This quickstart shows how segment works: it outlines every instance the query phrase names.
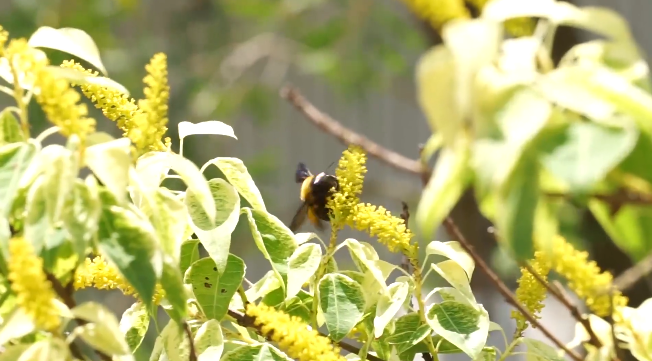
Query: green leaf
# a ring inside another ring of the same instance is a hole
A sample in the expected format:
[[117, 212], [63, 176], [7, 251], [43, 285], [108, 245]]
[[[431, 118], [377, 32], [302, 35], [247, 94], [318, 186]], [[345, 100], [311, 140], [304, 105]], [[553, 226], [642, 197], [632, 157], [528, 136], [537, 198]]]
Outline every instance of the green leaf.
[[[167, 152], [149, 152], [140, 156], [136, 162], [136, 169], [137, 177], [142, 188], [151, 192], [155, 189], [157, 189], [168, 173], [170, 169]], [[138, 203], [136, 199], [134, 203]]]
[[566, 127], [560, 135], [551, 140], [550, 148], [544, 151], [541, 159], [544, 166], [555, 176], [569, 185], [572, 191], [585, 191], [601, 180], [631, 152], [635, 145], [639, 134], [634, 127], [623, 128], [609, 127], [591, 122], [573, 122]]
[[82, 30], [71, 28], [64, 28], [56, 29], [44, 26], [36, 30], [32, 35], [28, 41], [28, 45], [36, 48], [40, 47], [53, 49], [68, 53], [88, 62], [94, 66], [106, 76], [107, 72], [100, 58], [99, 51], [94, 41], [87, 33]]
[[532, 151], [526, 151], [521, 158], [508, 179], [499, 191], [496, 201], [496, 210], [495, 221], [498, 231], [497, 238], [513, 251], [517, 260], [523, 260], [532, 259], [534, 252], [533, 240], [534, 228], [534, 219], [540, 195], [539, 184], [539, 163]]
[[534, 339], [528, 338], [523, 338], [522, 341], [527, 347], [527, 361], [560, 361], [564, 360], [564, 357], [560, 357], [556, 349], [540, 341]]
[[79, 337], [84, 341], [96, 349], [110, 356], [115, 356], [131, 355], [131, 350], [124, 338], [120, 328], [119, 322], [112, 312], [105, 307], [95, 302], [87, 302], [77, 306], [72, 311], [73, 316], [89, 322], [81, 326], [77, 326], [71, 333]]
[[298, 247], [290, 258], [289, 261], [289, 268], [287, 276], [287, 293], [286, 298], [291, 298], [298, 294], [303, 286], [316, 272], [319, 267], [322, 255], [321, 249], [319, 245], [310, 243], [306, 243]]
[[[160, 156], [165, 159], [165, 166], [175, 171], [182, 179], [188, 187], [187, 193], [191, 192], [196, 199], [196, 201], [201, 207], [205, 213], [209, 222], [214, 222], [216, 215], [216, 207], [209, 184], [197, 166], [189, 160], [179, 155], [167, 152], [158, 152]], [[160, 170], [162, 166], [156, 166], [156, 156], [152, 160], [152, 165], [153, 171]], [[142, 168], [148, 168], [145, 163]]]
[[426, 317], [428, 323], [436, 333], [460, 349], [470, 357], [474, 359], [478, 357], [486, 343], [489, 327], [489, 317], [487, 311], [479, 304], [470, 302], [465, 296], [455, 289], [446, 287], [437, 289], [433, 293], [443, 293], [444, 302], [434, 304], [428, 309]]
[[364, 293], [360, 284], [346, 276], [338, 274], [328, 274], [321, 279], [319, 283], [319, 293], [320, 307], [323, 313], [330, 338], [337, 342], [343, 339], [363, 317], [365, 304]]
[[71, 241], [77, 254], [81, 258], [86, 254], [86, 250], [97, 231], [99, 226], [99, 220], [102, 212], [97, 181], [93, 176], [88, 176], [86, 180], [76, 179], [73, 185], [71, 196], [69, 197], [66, 206], [67, 211], [63, 214], [63, 225], [68, 237]]
[[27, 170], [36, 153], [36, 148], [33, 144], [25, 143], [11, 143], [0, 147], [0, 216], [6, 217], [11, 209], [13, 202], [17, 195], [17, 192], [21, 179]]
[[34, 344], [12, 344], [14, 345], [3, 346], [4, 350], [0, 355], [0, 361], [18, 361], [25, 350]]
[[173, 262], [170, 258], [166, 258], [163, 264], [163, 268], [160, 280], [161, 285], [165, 293], [165, 297], [171, 306], [166, 308], [166, 310], [172, 319], [180, 323], [187, 316], [188, 308], [187, 304], [188, 298], [183, 282], [183, 276], [180, 272], [175, 262]]
[[156, 232], [159, 242], [164, 253], [173, 257], [174, 261], [178, 261], [180, 257], [181, 246], [188, 226], [188, 220], [186, 208], [183, 202], [171, 192], [164, 188], [159, 188], [154, 195], [154, 205], [153, 209], [149, 210], [149, 219]]
[[470, 281], [464, 269], [456, 262], [451, 260], [431, 264], [431, 268], [443, 278], [452, 286], [466, 297], [472, 302], [476, 301], [471, 289]]
[[73, 84], [80, 85], [93, 85], [112, 90], [128, 96], [130, 95], [128, 89], [111, 78], [98, 76], [93, 76], [87, 73], [75, 69], [65, 68], [58, 66], [47, 66], [46, 70], [57, 78], [62, 78], [67, 80]]
[[609, 204], [603, 202], [598, 200], [593, 199], [589, 200], [588, 207], [605, 231], [618, 247], [622, 249], [635, 262], [642, 260], [652, 249], [652, 207], [647, 206], [629, 205], [624, 205], [613, 215]]
[[642, 132], [639, 137], [634, 147], [630, 153], [622, 162], [619, 166], [619, 169], [625, 172], [639, 177], [652, 184], [652, 167], [650, 166], [649, 154], [652, 154], [652, 135], [646, 132]]
[[265, 205], [259, 190], [256, 185], [243, 162], [239, 158], [219, 157], [211, 160], [206, 164], [212, 164], [218, 167], [222, 173], [226, 176], [227, 180], [236, 188], [240, 195], [248, 201], [252, 208], [262, 211], [266, 211]]
[[[44, 249], [48, 251], [52, 250], [63, 243], [65, 234], [61, 229], [55, 227], [54, 222], [48, 217], [47, 210], [47, 199], [45, 178], [41, 175], [30, 187], [27, 195], [25, 208], [26, 216], [24, 220], [24, 237], [31, 242], [34, 248], [35, 252], [39, 253]], [[54, 260], [47, 257], [44, 262], [51, 265]]]
[[51, 145], [46, 147], [42, 151], [43, 162], [48, 165], [44, 170], [43, 179], [44, 193], [46, 204], [46, 211], [48, 217], [52, 223], [58, 223], [61, 219], [65, 204], [73, 189], [75, 180], [79, 171], [79, 154], [59, 145]]
[[224, 348], [224, 342], [220, 323], [216, 320], [207, 320], [197, 331], [194, 340], [197, 356], [198, 354], [198, 361], [202, 361], [219, 360]]
[[388, 325], [404, 304], [409, 294], [410, 287], [408, 283], [404, 282], [395, 282], [389, 286], [387, 294], [381, 295], [377, 303], [376, 312], [373, 324], [374, 324], [374, 334], [375, 338], [380, 338]]
[[255, 284], [245, 291], [247, 298], [250, 302], [254, 302], [260, 298], [265, 296], [271, 292], [280, 288], [282, 288], [282, 282], [274, 271], [270, 270], [259, 280]]
[[291, 361], [293, 360], [279, 350], [272, 346], [267, 344], [260, 344], [258, 345], [247, 345], [239, 347], [232, 351], [228, 352], [222, 357], [220, 361]]
[[23, 136], [22, 131], [20, 127], [19, 121], [15, 118], [13, 114], [8, 107], [0, 112], [0, 146], [10, 143], [14, 143], [23, 141]]
[[432, 333], [432, 328], [427, 324], [422, 324], [420, 317], [417, 313], [412, 313], [399, 317], [395, 324], [395, 329], [393, 334], [386, 339], [388, 343], [396, 346], [397, 352], [399, 354], [403, 353], [423, 340], [430, 334]]
[[120, 330], [124, 337], [132, 353], [135, 353], [138, 348], [141, 344], [147, 331], [150, 322], [149, 315], [145, 306], [142, 302], [136, 302], [123, 313], [119, 325]]
[[134, 287], [142, 301], [149, 307], [151, 303], [158, 277], [156, 269], [161, 270], [160, 265], [155, 266], [159, 254], [155, 247], [155, 239], [154, 232], [150, 225], [132, 211], [113, 205], [106, 205], [102, 214], [98, 234], [100, 251], [114, 264], [129, 283]]
[[31, 333], [36, 329], [31, 315], [28, 315], [22, 307], [17, 307], [6, 317], [5, 317], [0, 326], [0, 345], [5, 345], [10, 340], [20, 338]]
[[[514, 94], [505, 105], [499, 110], [495, 116], [495, 120], [510, 148], [514, 150], [521, 148], [537, 136], [546, 124], [550, 118], [552, 113], [552, 106], [550, 102], [538, 93], [528, 88], [522, 88]], [[528, 119], [528, 121], [523, 121], [523, 119]]]
[[126, 200], [127, 192], [127, 187], [129, 183], [129, 171], [132, 161], [130, 153], [130, 140], [127, 138], [121, 138], [115, 140], [91, 146], [86, 148], [84, 159], [86, 165], [116, 198], [120, 204]]
[[222, 179], [216, 178], [210, 180], [208, 184], [212, 195], [211, 199], [214, 205], [215, 216], [211, 217], [202, 208], [195, 192], [191, 190], [187, 192], [185, 201], [191, 220], [191, 227], [211, 257], [217, 265], [219, 272], [222, 272], [226, 266], [231, 242], [231, 235], [238, 223], [240, 211], [240, 199], [238, 194], [234, 187]]
[[178, 129], [179, 139], [183, 139], [190, 135], [222, 135], [231, 137], [237, 139], [234, 133], [233, 128], [229, 125], [219, 121], [206, 121], [198, 123], [192, 123], [187, 121], [183, 121], [178, 124]]
[[455, 241], [444, 242], [436, 241], [431, 241], [426, 248], [426, 256], [435, 255], [439, 255], [444, 256], [454, 261], [463, 268], [469, 280], [471, 280], [475, 265], [473, 259], [462, 247], [459, 242]]
[[421, 236], [425, 239], [431, 239], [434, 235], [436, 230], [443, 220], [457, 203], [459, 199], [471, 181], [471, 175], [469, 165], [470, 154], [467, 149], [462, 149], [454, 150], [450, 148], [444, 148], [439, 155], [430, 179], [423, 192], [415, 216], [418, 228], [421, 232]]
[[284, 223], [274, 216], [264, 211], [244, 207], [241, 212], [246, 214], [248, 219], [252, 235], [258, 248], [271, 263], [273, 268], [280, 277], [288, 273], [288, 263], [290, 258], [296, 249], [297, 245], [294, 235]]
[[62, 360], [72, 359], [70, 353], [68, 346], [64, 340], [56, 338], [48, 338], [34, 343], [22, 353], [19, 359], [21, 361], [39, 361]]
[[184, 282], [188, 284], [192, 284], [195, 297], [202, 309], [205, 316], [210, 319], [221, 320], [227, 313], [229, 304], [234, 295], [241, 284], [245, 274], [245, 265], [243, 260], [234, 255], [230, 254], [224, 272], [220, 274], [214, 261], [210, 258], [204, 258], [192, 264], [186, 274]]
[[[167, 356], [167, 360], [172, 361], [182, 361], [189, 360], [190, 354], [190, 341], [183, 330], [174, 320], [170, 320], [166, 326], [161, 332], [162, 346], [164, 352], [165, 352], [163, 356]], [[164, 357], [160, 360], [166, 360]]]
[[379, 259], [378, 255], [373, 246], [365, 242], [359, 242], [354, 239], [347, 239], [340, 247], [344, 246], [348, 247], [352, 258], [357, 267], [364, 273], [366, 282], [370, 282], [364, 284], [366, 292], [379, 291], [384, 294], [387, 293], [387, 286], [385, 282], [390, 273], [397, 267], [389, 262]]
[[189, 267], [193, 263], [199, 259], [199, 240], [194, 239], [190, 239], [185, 241], [181, 244], [180, 259], [180, 266], [181, 274], [184, 275]]

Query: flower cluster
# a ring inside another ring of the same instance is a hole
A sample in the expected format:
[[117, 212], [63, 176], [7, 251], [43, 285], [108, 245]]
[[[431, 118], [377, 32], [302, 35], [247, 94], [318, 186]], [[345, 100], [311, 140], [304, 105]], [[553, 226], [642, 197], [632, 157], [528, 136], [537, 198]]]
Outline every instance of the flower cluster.
[[[586, 304], [592, 312], [601, 317], [607, 316], [611, 314], [612, 301], [614, 310], [627, 305], [628, 299], [619, 291], [615, 290], [610, 294], [613, 279], [613, 275], [609, 272], [602, 272], [595, 261], [589, 261], [587, 252], [577, 250], [561, 236], [556, 236], [553, 241], [551, 247], [547, 248], [545, 257], [551, 269], [565, 278], [568, 282], [569, 288], [575, 292]], [[614, 300], [609, 299], [611, 294]]]
[[[508, 19], [504, 24], [506, 30], [512, 35], [516, 37], [523, 36], [529, 36], [533, 34], [535, 28], [536, 22], [532, 18], [524, 17]], [[489, 1], [490, 0], [466, 0], [473, 6], [480, 11], [482, 10]]]
[[328, 200], [327, 206], [332, 212], [332, 225], [336, 228], [342, 228], [346, 223], [350, 224], [351, 216], [354, 208], [360, 201], [359, 196], [362, 192], [364, 176], [367, 171], [366, 166], [366, 155], [359, 146], [351, 146], [344, 151], [339, 161], [335, 174], [338, 180], [339, 186], [339, 191], [335, 192]]
[[[110, 290], [117, 289], [126, 295], [132, 295], [137, 298], [138, 295], [134, 288], [126, 281], [116, 268], [105, 261], [102, 256], [97, 256], [91, 260], [90, 258], [85, 258], [85, 264], [76, 270], [73, 284], [75, 289], [81, 289], [91, 287], [102, 290]], [[164, 296], [164, 292], [160, 284], [157, 284], [153, 300], [154, 304], [159, 304], [161, 300]]]
[[388, 210], [381, 206], [377, 206], [361, 203], [356, 205], [352, 213], [351, 220], [353, 224], [353, 228], [367, 232], [371, 237], [378, 236], [378, 242], [386, 246], [392, 252], [396, 252], [401, 251], [409, 255], [410, 246], [410, 242], [413, 236], [410, 230], [408, 230], [403, 219], [392, 215]]
[[345, 361], [346, 359], [339, 354], [339, 349], [333, 345], [328, 338], [320, 335], [317, 331], [309, 329], [307, 325], [297, 316], [291, 316], [272, 307], [262, 304], [256, 305], [251, 303], [247, 305], [246, 314], [254, 319], [254, 324], [259, 327], [262, 333], [278, 344], [279, 348], [285, 352], [291, 357], [300, 361]]
[[454, 19], [461, 19], [470, 18], [470, 14], [464, 3], [464, 0], [403, 0], [414, 13], [421, 18], [429, 23], [434, 29], [439, 30], [447, 22]]
[[9, 273], [8, 278], [11, 282], [11, 288], [17, 298], [17, 302], [33, 320], [37, 327], [50, 331], [55, 330], [60, 324], [60, 320], [58, 312], [54, 303], [55, 295], [51, 284], [48, 280], [43, 270], [43, 260], [35, 254], [31, 243], [22, 237], [14, 237], [9, 242], [9, 250], [10, 258], [8, 264], [8, 269]]
[[[535, 319], [540, 319], [540, 312], [544, 306], [543, 301], [546, 296], [546, 289], [545, 285], [538, 281], [536, 277], [525, 267], [521, 267], [521, 276], [518, 282], [519, 286], [516, 291], [516, 298]], [[550, 270], [550, 265], [546, 262], [544, 253], [540, 251], [536, 251], [534, 259], [530, 263], [531, 268], [543, 281], [547, 281], [547, 276]], [[522, 333], [528, 326], [528, 322], [520, 311], [512, 311], [512, 318], [516, 320], [517, 325], [516, 332], [518, 334]]]

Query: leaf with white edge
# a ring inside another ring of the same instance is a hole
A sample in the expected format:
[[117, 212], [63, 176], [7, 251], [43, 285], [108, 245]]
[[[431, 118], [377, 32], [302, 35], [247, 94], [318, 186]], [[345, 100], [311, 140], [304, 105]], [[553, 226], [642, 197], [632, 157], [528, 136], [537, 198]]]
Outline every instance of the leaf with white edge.
[[381, 295], [378, 301], [376, 309], [376, 314], [374, 320], [374, 335], [377, 339], [381, 337], [387, 326], [404, 304], [408, 296], [410, 287], [406, 282], [395, 282], [389, 286], [387, 294]]
[[217, 265], [219, 272], [224, 271], [229, 254], [232, 233], [235, 229], [239, 220], [240, 210], [240, 199], [238, 194], [234, 187], [224, 180], [219, 178], [213, 178], [208, 183], [211, 194], [211, 199], [214, 205], [214, 216], [210, 216], [203, 210], [195, 192], [191, 190], [186, 193], [185, 203], [191, 220], [190, 224], [193, 230], [210, 256]]
[[18, 343], [20, 344], [15, 344], [6, 346], [2, 346], [4, 351], [0, 354], [0, 361], [16, 361], [20, 360], [21, 356], [26, 349], [32, 346], [31, 344]]
[[[64, 241], [65, 233], [63, 230], [56, 228], [54, 222], [47, 216], [47, 201], [46, 188], [44, 180], [45, 176], [39, 176], [29, 189], [26, 197], [25, 206], [26, 217], [24, 219], [24, 236], [26, 240], [30, 241], [35, 251], [39, 253], [44, 249], [48, 251], [52, 250], [61, 245]], [[53, 255], [48, 255], [44, 260], [46, 264], [51, 265], [54, 260], [49, 257]]]
[[289, 260], [289, 268], [287, 276], [287, 293], [286, 298], [290, 298], [298, 294], [303, 286], [316, 272], [319, 267], [322, 255], [320, 245], [308, 243], [302, 245], [297, 248]]
[[494, 361], [496, 360], [497, 350], [496, 348], [492, 346], [493, 347], [484, 347], [480, 354], [474, 361]]
[[138, 348], [142, 342], [148, 329], [150, 321], [148, 312], [144, 304], [140, 302], [136, 302], [124, 312], [121, 318], [119, 326], [120, 330], [124, 336], [129, 347], [133, 354]]
[[164, 260], [162, 273], [160, 279], [160, 283], [165, 293], [165, 297], [170, 307], [166, 308], [166, 311], [174, 321], [181, 322], [187, 316], [188, 310], [188, 304], [189, 292], [187, 292], [183, 281], [183, 276], [180, 272], [179, 268], [176, 263], [170, 257], [166, 257]]
[[572, 122], [546, 144], [542, 160], [543, 165], [555, 176], [566, 183], [571, 187], [570, 191], [581, 190], [587, 190], [601, 180], [629, 154], [635, 145], [640, 132], [633, 126], [625, 128], [609, 127], [592, 122]]
[[23, 134], [19, 122], [10, 110], [10, 108], [6, 108], [0, 112], [0, 146], [11, 143], [19, 142], [23, 140]]
[[174, 361], [184, 361], [189, 360], [190, 354], [190, 341], [186, 335], [184, 330], [174, 321], [170, 320], [163, 330], [161, 331], [161, 335], [163, 348], [162, 356], [168, 359], [162, 358], [159, 360]]
[[385, 340], [390, 344], [396, 346], [398, 354], [403, 353], [413, 346], [417, 344], [427, 337], [432, 331], [431, 327], [427, 324], [422, 324], [419, 314], [415, 313], [411, 313], [402, 316], [396, 320], [395, 325], [394, 333]]
[[178, 174], [188, 187], [187, 193], [192, 191], [196, 198], [196, 202], [203, 208], [209, 222], [213, 222], [216, 217], [216, 206], [209, 185], [204, 176], [194, 163], [187, 159], [179, 155], [166, 152], [159, 152], [162, 156], [166, 157], [166, 166], [173, 170]]
[[44, 169], [44, 184], [47, 215], [52, 223], [56, 223], [60, 221], [65, 204], [68, 197], [71, 193], [76, 178], [79, 171], [79, 165], [78, 152], [74, 152], [59, 145], [48, 145], [42, 151], [44, 163], [49, 165]]
[[198, 357], [198, 361], [202, 361], [219, 360], [222, 354], [224, 347], [224, 343], [222, 331], [220, 324], [217, 320], [209, 320], [203, 324], [195, 334], [194, 343]]
[[448, 215], [470, 183], [471, 179], [471, 171], [469, 162], [470, 158], [470, 153], [467, 148], [458, 149], [444, 148], [438, 158], [435, 165], [430, 179], [424, 190], [415, 215], [418, 229], [424, 239], [431, 239], [434, 235], [436, 230], [447, 215]]
[[183, 202], [170, 191], [164, 188], [159, 188], [154, 195], [154, 203], [152, 208], [149, 212], [149, 219], [156, 232], [162, 250], [176, 261], [179, 260], [181, 247], [188, 225], [188, 220], [186, 208]]
[[526, 345], [527, 349], [527, 361], [563, 361], [565, 358], [559, 355], [556, 349], [538, 340], [533, 339], [529, 338], [523, 338], [522, 343]]
[[13, 202], [17, 195], [17, 191], [21, 179], [28, 169], [32, 160], [36, 154], [36, 148], [33, 144], [25, 143], [12, 143], [0, 147], [0, 216], [6, 217], [11, 209]]
[[224, 354], [220, 361], [291, 361], [293, 360], [279, 350], [272, 346], [267, 344], [259, 344], [257, 345], [244, 345]]
[[45, 69], [57, 78], [63, 78], [74, 84], [81, 85], [93, 85], [108, 89], [126, 95], [124, 96], [129, 96], [129, 92], [125, 87], [114, 80], [106, 77], [97, 76], [93, 76], [75, 69], [65, 68], [58, 66], [49, 66]]
[[278, 289], [282, 287], [282, 282], [274, 271], [270, 270], [259, 280], [251, 287], [245, 291], [247, 298], [250, 302], [254, 302], [260, 298], [265, 296], [273, 291]]
[[248, 219], [252, 235], [258, 248], [271, 263], [274, 270], [281, 276], [286, 275], [288, 271], [288, 261], [298, 246], [293, 234], [288, 227], [275, 216], [264, 211], [243, 207], [240, 213], [245, 213]]
[[221, 172], [225, 175], [230, 184], [234, 186], [242, 197], [246, 199], [253, 209], [264, 211], [266, 210], [265, 205], [259, 190], [256, 185], [243, 162], [239, 158], [219, 157], [211, 160], [206, 164], [212, 164], [219, 168]]
[[294, 237], [297, 243], [297, 245], [301, 245], [311, 240], [312, 239], [320, 239], [320, 237], [315, 233], [308, 232], [306, 233], [296, 233]]
[[67, 211], [63, 215], [63, 225], [67, 233], [67, 237], [71, 240], [77, 255], [81, 257], [85, 255], [86, 250], [89, 245], [92, 238], [96, 233], [99, 225], [99, 221], [101, 214], [101, 206], [99, 198], [99, 194], [98, 185], [95, 177], [89, 175], [86, 180], [76, 179], [73, 185], [70, 198], [69, 196], [66, 207]]
[[86, 302], [72, 309], [73, 316], [89, 322], [85, 325], [76, 327], [72, 333], [77, 336], [96, 349], [110, 356], [116, 356], [131, 355], [131, 350], [124, 337], [121, 331], [119, 322], [112, 312], [104, 306], [94, 302]]
[[199, 240], [194, 239], [190, 239], [183, 242], [180, 249], [180, 266], [181, 274], [184, 275], [191, 264], [198, 260], [200, 258], [199, 251]]
[[153, 189], [158, 188], [160, 184], [168, 173], [170, 169], [168, 162], [167, 152], [149, 152], [140, 156], [136, 162], [136, 171], [139, 177], [140, 182], [145, 189]]
[[64, 340], [57, 338], [49, 338], [35, 342], [24, 351], [18, 360], [21, 361], [39, 361], [62, 360], [68, 360], [72, 358], [68, 346]]
[[97, 46], [91, 37], [85, 31], [74, 28], [64, 28], [56, 29], [44, 26], [36, 30], [32, 35], [28, 41], [28, 45], [36, 48], [40, 47], [58, 50], [75, 56], [86, 61], [94, 66], [106, 76], [107, 72], [101, 60]]
[[8, 315], [4, 319], [0, 327], [0, 345], [5, 345], [10, 340], [20, 338], [34, 331], [35, 330], [35, 326], [31, 316], [26, 313], [22, 307], [17, 307]]
[[121, 204], [126, 200], [129, 177], [129, 170], [132, 160], [130, 153], [130, 140], [127, 138], [121, 138], [109, 142], [103, 143], [88, 147], [85, 151], [84, 162]]
[[432, 293], [440, 293], [444, 301], [440, 303], [433, 304], [427, 311], [426, 319], [428, 323], [436, 333], [459, 348], [473, 359], [478, 357], [486, 343], [488, 334], [489, 324], [489, 317], [487, 312], [482, 305], [476, 303], [472, 303], [460, 292], [452, 288], [443, 288], [435, 289]]
[[160, 273], [160, 253], [156, 248], [154, 231], [149, 223], [144, 220], [132, 211], [113, 205], [106, 205], [102, 213], [98, 235], [100, 252], [114, 264], [125, 278], [135, 289], [144, 303], [151, 305], [157, 279]]
[[456, 262], [451, 260], [431, 264], [431, 268], [443, 278], [452, 286], [459, 291], [471, 301], [476, 302], [475, 298], [472, 292], [469, 279], [463, 268]]
[[365, 304], [364, 293], [360, 284], [346, 276], [338, 274], [328, 274], [321, 279], [319, 283], [319, 295], [320, 307], [323, 313], [330, 338], [337, 342], [346, 337], [353, 328], [363, 317]]
[[470, 282], [475, 266], [475, 264], [472, 258], [462, 247], [459, 242], [455, 241], [444, 242], [436, 241], [431, 241], [426, 248], [426, 255], [439, 255], [444, 256], [454, 261], [462, 267], [465, 271]]
[[179, 139], [182, 139], [190, 135], [222, 135], [231, 137], [237, 139], [231, 126], [225, 123], [218, 121], [206, 121], [198, 123], [192, 123], [187, 121], [183, 121], [178, 124]]
[[364, 242], [360, 242], [354, 239], [348, 239], [340, 245], [348, 247], [352, 258], [357, 267], [364, 273], [368, 273], [372, 275], [375, 281], [374, 285], [380, 288], [381, 293], [387, 293], [387, 286], [385, 282], [390, 273], [397, 267], [395, 265], [379, 259], [378, 255], [373, 247], [369, 244]]
[[234, 255], [230, 254], [224, 272], [220, 274], [214, 261], [210, 258], [203, 258], [192, 264], [190, 268], [186, 273], [184, 282], [188, 284], [192, 284], [195, 297], [207, 318], [212, 319], [221, 320], [227, 313], [229, 304], [241, 284], [245, 274], [245, 265], [243, 260]]

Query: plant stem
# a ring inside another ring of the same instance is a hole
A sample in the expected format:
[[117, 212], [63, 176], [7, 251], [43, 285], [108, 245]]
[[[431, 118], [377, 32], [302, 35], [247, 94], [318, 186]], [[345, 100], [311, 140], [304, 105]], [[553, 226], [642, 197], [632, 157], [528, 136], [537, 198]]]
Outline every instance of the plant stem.
[[317, 272], [315, 275], [313, 286], [313, 300], [311, 316], [312, 325], [313, 329], [317, 330], [319, 326], [317, 320], [317, 316], [319, 308], [319, 282], [324, 275], [326, 271], [327, 265], [334, 253], [336, 248], [338, 229], [334, 224], [331, 228], [331, 234], [328, 247], [325, 254], [322, 258]]
[[[409, 259], [413, 269], [413, 275], [415, 282], [415, 297], [417, 300], [419, 308], [418, 313], [422, 323], [427, 324], [425, 309], [425, 304], [422, 295], [422, 285], [423, 281], [420, 266], [418, 260], [418, 243], [412, 244], [410, 249], [404, 251]], [[438, 359], [437, 351], [430, 337], [426, 337], [425, 342], [434, 360]]]
[[505, 350], [501, 356], [498, 360], [499, 361], [504, 361], [512, 352], [515, 347], [520, 343], [521, 339], [520, 337], [515, 337], [511, 343], [507, 346]]
[[14, 98], [20, 111], [19, 115], [22, 128], [23, 132], [24, 139], [29, 139], [30, 136], [29, 131], [29, 125], [28, 121], [27, 106], [24, 101], [24, 90], [20, 84], [17, 70], [12, 61], [10, 61], [10, 66], [12, 73], [14, 84]]

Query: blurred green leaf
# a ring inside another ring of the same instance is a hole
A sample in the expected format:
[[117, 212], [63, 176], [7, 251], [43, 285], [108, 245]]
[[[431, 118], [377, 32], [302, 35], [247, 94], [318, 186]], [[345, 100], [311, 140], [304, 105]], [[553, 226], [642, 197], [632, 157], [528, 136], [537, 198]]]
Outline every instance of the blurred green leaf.
[[194, 341], [198, 357], [198, 361], [202, 361], [219, 360], [224, 348], [224, 342], [220, 323], [216, 320], [208, 320], [198, 329], [195, 335]]
[[395, 282], [388, 286], [388, 293], [381, 295], [378, 301], [374, 321], [374, 334], [375, 338], [380, 338], [388, 325], [405, 303], [408, 297], [410, 288], [408, 283], [404, 282]]
[[84, 158], [85, 164], [97, 177], [117, 199], [119, 203], [125, 202], [127, 194], [127, 187], [129, 183], [129, 169], [132, 161], [130, 153], [130, 140], [127, 138], [121, 138], [115, 140], [91, 146], [86, 148]]
[[417, 313], [410, 313], [400, 317], [396, 320], [394, 333], [386, 339], [388, 343], [396, 346], [397, 350], [397, 353], [401, 354], [411, 347], [415, 345], [432, 333], [432, 328], [427, 324], [422, 324], [420, 317]]
[[565, 358], [559, 355], [556, 349], [538, 340], [533, 339], [529, 338], [523, 338], [522, 342], [526, 345], [528, 353], [528, 359], [534, 361], [561, 361]]
[[188, 136], [193, 135], [222, 135], [231, 137], [237, 139], [234, 133], [233, 128], [229, 125], [219, 121], [206, 121], [198, 123], [194, 123], [183, 121], [178, 124], [179, 139], [183, 139]]
[[8, 316], [4, 317], [2, 324], [0, 326], [0, 345], [5, 345], [10, 340], [17, 339], [29, 334], [35, 330], [35, 325], [31, 316], [27, 314], [25, 310], [21, 307], [16, 307]]
[[71, 332], [96, 349], [110, 356], [131, 356], [131, 349], [124, 338], [120, 328], [119, 322], [112, 312], [105, 307], [95, 302], [87, 302], [77, 306], [71, 310], [75, 317], [86, 321], [89, 323], [78, 326]]
[[99, 50], [91, 37], [83, 30], [72, 28], [64, 28], [56, 29], [46, 26], [42, 26], [34, 32], [28, 41], [28, 45], [32, 47], [43, 47], [62, 51], [68, 53], [86, 61], [94, 66], [106, 76], [107, 72], [100, 58]]
[[9, 108], [6, 108], [0, 112], [0, 146], [2, 146], [9, 143], [13, 143], [23, 141], [23, 135], [20, 126], [19, 122], [12, 113]]
[[60, 360], [66, 360], [71, 358], [70, 352], [68, 346], [65, 341], [59, 338], [50, 338], [38, 341], [32, 344], [24, 351], [20, 357], [19, 361], [37, 361]]
[[260, 344], [258, 345], [245, 345], [224, 354], [220, 361], [258, 361], [262, 360], [271, 361], [291, 361], [293, 360], [279, 350], [272, 346], [267, 344]]
[[127, 343], [132, 353], [134, 353], [138, 349], [142, 342], [148, 329], [150, 321], [149, 315], [145, 306], [142, 302], [136, 302], [124, 312], [120, 320], [119, 327], [121, 332], [124, 336]]
[[67, 238], [69, 238], [74, 246], [75, 251], [80, 258], [84, 256], [93, 236], [97, 231], [102, 210], [99, 198], [99, 193], [97, 181], [93, 176], [88, 176], [86, 180], [76, 179], [66, 206], [67, 211], [63, 215], [63, 224], [64, 228], [67, 233]]
[[171, 307], [165, 307], [166, 311], [173, 320], [180, 323], [187, 316], [188, 310], [187, 302], [188, 298], [183, 282], [183, 276], [180, 272], [176, 264], [170, 259], [166, 258], [163, 264], [163, 268], [160, 280], [161, 286], [165, 292], [165, 296]]
[[328, 274], [319, 281], [319, 295], [320, 307], [324, 315], [330, 338], [337, 342], [346, 337], [353, 328], [362, 318], [365, 304], [364, 293], [360, 284], [346, 276], [338, 274]]
[[0, 147], [0, 215], [6, 217], [11, 209], [12, 204], [17, 195], [17, 191], [22, 177], [26, 172], [36, 153], [36, 148], [33, 144], [25, 143], [12, 143]]
[[591, 199], [588, 204], [589, 208], [597, 220], [617, 246], [623, 250], [635, 262], [642, 260], [652, 249], [652, 207], [647, 206], [629, 205], [624, 205], [613, 215], [610, 205], [599, 200]]
[[188, 239], [182, 243], [181, 247], [180, 256], [180, 266], [181, 274], [185, 274], [190, 265], [199, 259], [199, 240], [193, 239]]

